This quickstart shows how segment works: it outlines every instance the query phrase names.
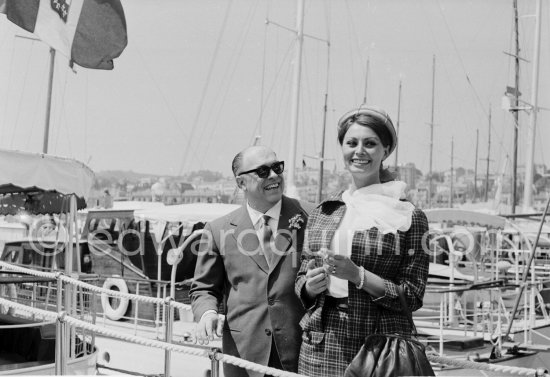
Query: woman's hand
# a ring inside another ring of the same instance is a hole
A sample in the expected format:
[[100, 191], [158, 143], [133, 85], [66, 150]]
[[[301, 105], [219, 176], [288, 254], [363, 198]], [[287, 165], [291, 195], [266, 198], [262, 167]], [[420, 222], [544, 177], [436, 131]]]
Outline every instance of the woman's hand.
[[338, 278], [344, 279], [352, 282], [357, 285], [360, 281], [360, 270], [356, 264], [348, 257], [340, 255], [334, 255], [326, 258], [327, 268], [327, 273]]
[[304, 286], [306, 292], [309, 298], [313, 299], [319, 294], [327, 289], [327, 280], [326, 272], [324, 267], [315, 267], [315, 259], [312, 259], [308, 262], [306, 276], [306, 282]]

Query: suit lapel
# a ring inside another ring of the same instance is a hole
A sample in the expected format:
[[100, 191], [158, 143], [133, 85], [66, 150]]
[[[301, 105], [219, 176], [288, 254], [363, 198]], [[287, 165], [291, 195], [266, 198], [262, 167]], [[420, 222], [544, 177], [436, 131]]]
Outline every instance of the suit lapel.
[[254, 227], [251, 220], [245, 205], [243, 205], [240, 210], [232, 220], [231, 224], [237, 228], [233, 235], [236, 240], [238, 251], [243, 254], [251, 257], [255, 262], [265, 273], [269, 273], [269, 267], [266, 259], [262, 252], [260, 253], [262, 249]]

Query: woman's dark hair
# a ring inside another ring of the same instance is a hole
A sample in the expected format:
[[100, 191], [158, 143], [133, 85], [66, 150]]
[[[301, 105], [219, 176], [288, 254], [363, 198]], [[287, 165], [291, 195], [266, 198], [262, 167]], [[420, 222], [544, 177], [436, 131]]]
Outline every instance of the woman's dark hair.
[[[359, 111], [355, 114], [353, 114], [339, 121], [337, 133], [337, 139], [340, 145], [342, 146], [345, 135], [351, 126], [351, 125], [356, 124], [372, 129], [380, 139], [384, 147], [390, 147], [391, 149], [393, 138], [386, 124], [387, 120], [381, 117], [377, 114], [366, 113]], [[382, 183], [392, 181], [396, 179], [396, 174], [388, 168], [384, 168], [382, 163], [380, 166], [380, 180]]]

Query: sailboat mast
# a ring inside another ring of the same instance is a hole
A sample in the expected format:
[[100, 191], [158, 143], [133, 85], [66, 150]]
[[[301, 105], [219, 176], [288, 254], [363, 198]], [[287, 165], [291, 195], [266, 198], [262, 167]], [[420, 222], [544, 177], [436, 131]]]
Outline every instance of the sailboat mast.
[[454, 166], [454, 137], [452, 137], [451, 142], [451, 160], [450, 179], [450, 183], [449, 204], [449, 208], [453, 208], [453, 204], [454, 188], [453, 184]]
[[491, 136], [491, 107], [489, 107], [488, 128], [488, 149], [486, 163], [486, 175], [485, 188], [484, 201], [486, 202], [488, 201], [489, 181], [489, 170], [490, 158]]
[[51, 109], [52, 96], [53, 86], [53, 79], [55, 64], [55, 50], [52, 48], [50, 48], [50, 58], [49, 75], [48, 88], [46, 108], [45, 121], [45, 126], [43, 140], [43, 147], [42, 151], [44, 154], [48, 153], [49, 129], [50, 125]]
[[479, 135], [479, 129], [476, 129], [476, 147], [475, 158], [474, 177], [474, 194], [473, 201], [474, 203], [477, 197], [477, 176], [478, 170], [477, 172], [478, 164], [478, 155]]
[[291, 197], [298, 197], [298, 192], [295, 181], [296, 156], [297, 136], [299, 108], [300, 90], [301, 67], [303, 40], [304, 5], [305, 0], [298, 0], [297, 11], [297, 17], [296, 40], [294, 64], [293, 77], [292, 108], [291, 113], [290, 136], [290, 143], [289, 172], [287, 182], [287, 195]]
[[367, 94], [368, 86], [369, 70], [370, 62], [369, 58], [367, 58], [366, 69], [365, 79], [364, 94], [363, 100], [362, 104], [365, 105], [367, 104]]
[[528, 129], [525, 180], [523, 198], [523, 211], [527, 212], [532, 205], [533, 197], [532, 192], [532, 188], [534, 173], [534, 156], [536, 132], [536, 124], [538, 108], [538, 86], [539, 72], [540, 50], [541, 26], [541, 0], [536, 0], [535, 46], [533, 63], [531, 103], [530, 124]]
[[[396, 125], [396, 134], [399, 141], [400, 116], [401, 101], [402, 83], [401, 78], [399, 82], [398, 95], [397, 118]], [[395, 152], [395, 169], [397, 173], [398, 165], [398, 148], [396, 145]]]
[[328, 91], [325, 95], [325, 97], [323, 123], [322, 142], [319, 163], [319, 168], [318, 189], [316, 201], [319, 204], [322, 200], [323, 181], [324, 167], [324, 158], [326, 126], [327, 110], [328, 106], [327, 101], [328, 103]]
[[434, 54], [433, 57], [432, 81], [432, 94], [431, 111], [430, 134], [430, 145], [429, 168], [429, 177], [428, 198], [427, 202], [428, 204], [428, 208], [431, 207], [432, 189], [432, 177], [433, 171], [432, 173], [433, 151], [433, 139], [434, 117], [434, 112], [435, 90], [435, 61], [436, 59]]
[[324, 157], [325, 147], [326, 131], [326, 127], [328, 107], [328, 96], [329, 84], [330, 62], [330, 40], [327, 40], [327, 71], [325, 91], [324, 111], [323, 118], [323, 124], [322, 141], [320, 157], [319, 174], [319, 180], [318, 178], [319, 185], [317, 195], [317, 203], [320, 203], [322, 200], [323, 180], [324, 172]]
[[[513, 171], [512, 194], [512, 203], [511, 210], [512, 214], [515, 214], [517, 191], [517, 172], [518, 152], [519, 110], [514, 110], [514, 134], [513, 157]], [[514, 107], [517, 108], [519, 104], [519, 51], [520, 53], [519, 44], [519, 17], [518, 13], [517, 0], [513, 0], [514, 14], [514, 23], [515, 45], [515, 80]]]

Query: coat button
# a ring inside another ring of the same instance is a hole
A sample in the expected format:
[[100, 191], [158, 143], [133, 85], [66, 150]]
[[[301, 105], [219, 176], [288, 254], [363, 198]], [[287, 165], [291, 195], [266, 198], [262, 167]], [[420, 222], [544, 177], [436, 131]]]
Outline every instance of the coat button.
[[275, 300], [271, 298], [269, 299], [268, 300], [268, 305], [273, 306], [275, 301], [273, 301]]
[[269, 329], [265, 329], [265, 332], [267, 336], [271, 336], [272, 335], [272, 331]]

